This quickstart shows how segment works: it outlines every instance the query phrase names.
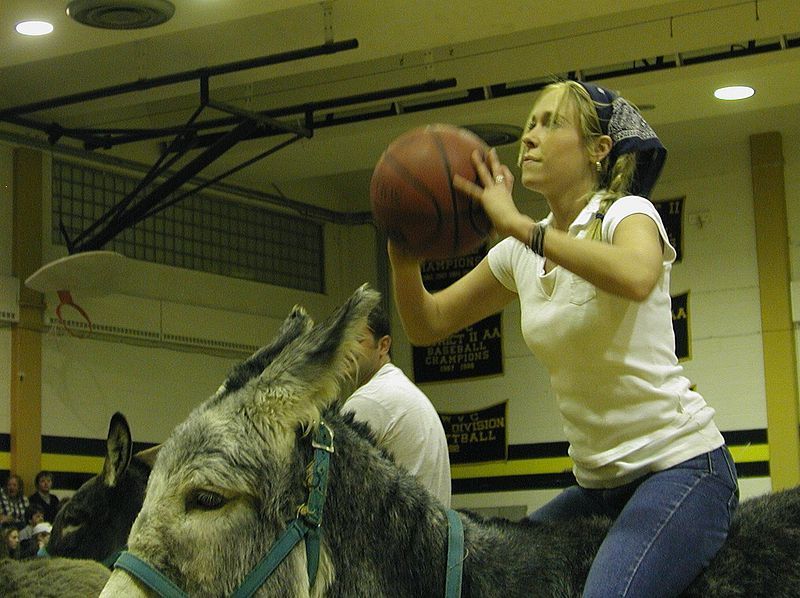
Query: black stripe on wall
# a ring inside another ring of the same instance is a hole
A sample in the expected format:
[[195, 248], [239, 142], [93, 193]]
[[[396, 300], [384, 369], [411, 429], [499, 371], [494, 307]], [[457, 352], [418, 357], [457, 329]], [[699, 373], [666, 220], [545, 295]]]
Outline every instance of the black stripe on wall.
[[[452, 494], [483, 493], [509, 491], [555, 489], [565, 488], [577, 483], [573, 475], [569, 471], [561, 474], [539, 474], [456, 479], [452, 479]], [[758, 477], [769, 477], [769, 462], [764, 462], [736, 463], [737, 476], [741, 478]]]
[[732, 446], [739, 446], [751, 444], [765, 444], [768, 442], [767, 429], [753, 429], [751, 430], [738, 430], [722, 432], [723, 438], [724, 436], [727, 445]]
[[576, 483], [574, 476], [569, 472], [555, 474], [543, 474], [500, 476], [496, 477], [452, 479], [452, 494], [460, 494], [479, 493], [524, 490], [539, 490], [565, 488]]
[[[69, 455], [103, 457], [106, 455], [107, 439], [100, 439], [54, 436], [42, 436], [42, 452], [45, 453]], [[153, 447], [157, 443], [133, 442], [133, 453]]]
[[[501, 476], [452, 480], [452, 494], [478, 493], [523, 490], [533, 490], [565, 488], [576, 483], [571, 471], [554, 474], [540, 474]], [[84, 438], [53, 436], [42, 436], [42, 453], [103, 457], [106, 453], [106, 440]], [[553, 442], [509, 445], [508, 450], [508, 460], [516, 460], [567, 456], [568, 442]], [[753, 444], [763, 444], [767, 442], [767, 431], [763, 429], [726, 431], [723, 434], [729, 446], [739, 446]], [[75, 490], [86, 481], [91, 478], [92, 474], [77, 472], [59, 471], [53, 473], [57, 475], [59, 488]], [[737, 474], [741, 478], [769, 476], [769, 461], [736, 463]], [[0, 451], [10, 452], [10, 434], [0, 434]], [[152, 447], [157, 443], [134, 442], [134, 453]], [[5, 481], [10, 472], [6, 470], [0, 470], [1, 479]]]

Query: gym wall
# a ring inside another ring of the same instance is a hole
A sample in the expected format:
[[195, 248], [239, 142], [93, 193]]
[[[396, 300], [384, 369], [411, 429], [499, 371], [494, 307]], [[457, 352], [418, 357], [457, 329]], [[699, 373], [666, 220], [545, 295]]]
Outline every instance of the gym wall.
[[[326, 223], [323, 227], [326, 281], [324, 293], [314, 293], [136, 260], [130, 275], [141, 280], [141, 291], [134, 295], [91, 296], [74, 290], [73, 299], [90, 315], [94, 331], [88, 338], [78, 338], [65, 333], [54, 312], [58, 299], [54, 293], [45, 293], [46, 308], [42, 324], [42, 396], [41, 400], [42, 468], [55, 471], [55, 493], [68, 494], [101, 467], [109, 421], [115, 410], [127, 416], [138, 449], [163, 441], [174, 426], [184, 420], [192, 408], [215, 392], [232, 366], [272, 339], [280, 324], [295, 304], [302, 304], [316, 320], [324, 318], [364, 282], [376, 283], [372, 233], [369, 226], [349, 227]], [[12, 287], [25, 282], [10, 278], [12, 193], [10, 189], [12, 148], [0, 145], [0, 279]], [[0, 470], [9, 470], [11, 330], [12, 319], [8, 317], [0, 327], [0, 461]], [[67, 248], [51, 242], [49, 182], [44, 191], [43, 253], [45, 262], [64, 256]], [[64, 310], [65, 318], [79, 335], [85, 335], [84, 322], [75, 310]], [[50, 181], [51, 156], [45, 156], [43, 181]]]
[[[82, 301], [96, 323], [108, 330], [98, 338], [76, 339], [62, 333], [54, 323], [54, 297], [47, 298], [43, 340], [42, 403], [43, 467], [58, 471], [64, 493], [98, 470], [109, 418], [117, 409], [128, 415], [134, 438], [142, 447], [162, 441], [189, 410], [216, 390], [230, 366], [269, 338], [293, 304], [302, 303], [318, 318], [332, 311], [364, 280], [375, 285], [387, 278], [381, 244], [370, 226], [345, 227], [325, 224], [326, 294], [309, 293], [154, 264], [140, 264], [142, 277], [183, 289], [183, 297], [113, 296]], [[684, 197], [683, 259], [672, 271], [672, 294], [689, 292], [691, 357], [683, 362], [686, 373], [717, 412], [717, 422], [732, 448], [740, 470], [743, 497], [770, 490], [763, 356], [749, 147], [746, 138], [734, 146], [717, 146], [710, 137], [691, 153], [671, 152], [654, 200]], [[513, 303], [502, 313], [504, 374], [488, 378], [421, 385], [441, 413], [476, 410], [507, 400], [509, 461], [476, 466], [454, 465], [454, 506], [515, 514], [536, 508], [560, 490], [554, 479], [564, 480], [564, 462], [540, 457], [543, 446], [567, 453], [560, 420], [544, 369], [530, 354], [519, 332], [519, 308]], [[800, 135], [796, 129], [782, 131], [792, 281], [800, 281]], [[10, 282], [11, 149], [0, 145], [0, 281]], [[0, 469], [8, 469], [9, 387], [2, 383], [0, 394]], [[412, 370], [410, 347], [393, 312], [394, 359], [409, 375]], [[10, 376], [10, 321], [0, 324], [0, 381]], [[520, 202], [536, 217], [545, 216], [546, 206], [517, 190]], [[46, 260], [61, 256], [65, 250], [46, 241]], [[512, 163], [516, 149], [500, 148], [503, 159]], [[798, 304], [794, 304], [794, 336], [798, 344]]]

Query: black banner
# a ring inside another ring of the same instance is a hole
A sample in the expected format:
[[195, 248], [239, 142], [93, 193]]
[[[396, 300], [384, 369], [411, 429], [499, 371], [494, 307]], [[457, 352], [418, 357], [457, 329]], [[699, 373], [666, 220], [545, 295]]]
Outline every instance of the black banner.
[[683, 248], [682, 244], [683, 238], [683, 215], [684, 197], [679, 198], [654, 202], [654, 205], [659, 213], [666, 230], [670, 244], [675, 248], [676, 254], [676, 258], [675, 263], [680, 263], [682, 259]]
[[502, 373], [501, 318], [500, 314], [495, 314], [470, 326], [431, 346], [412, 347], [414, 376], [416, 383], [478, 377]]
[[689, 331], [689, 306], [688, 301], [689, 291], [685, 293], [671, 297], [672, 311], [672, 321], [675, 338], [676, 354], [679, 360], [691, 359]]
[[[487, 376], [502, 373], [502, 339], [501, 316], [498, 312], [452, 335], [448, 338], [432, 346], [412, 347], [414, 381], [418, 383]], [[433, 260], [424, 263], [422, 267], [422, 277], [425, 287], [430, 291], [436, 291], [446, 287], [463, 276], [478, 264], [488, 251], [485, 246], [476, 252], [465, 256], [442, 260]]]
[[507, 444], [506, 423], [507, 401], [488, 408], [476, 411], [450, 414], [439, 414], [444, 428], [448, 443], [449, 455], [451, 464], [493, 461], [502, 461], [507, 459]]

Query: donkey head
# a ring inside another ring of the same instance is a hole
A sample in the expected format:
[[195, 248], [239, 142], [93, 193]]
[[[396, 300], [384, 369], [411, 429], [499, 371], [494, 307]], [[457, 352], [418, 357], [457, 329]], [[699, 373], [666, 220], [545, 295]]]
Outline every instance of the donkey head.
[[[230, 595], [295, 516], [298, 506], [305, 501], [305, 459], [301, 455], [296, 441], [317, 426], [323, 412], [338, 400], [342, 382], [347, 379], [361, 328], [380, 295], [364, 286], [326, 321], [311, 328], [305, 313], [295, 310], [284, 326], [297, 334], [279, 334], [277, 350], [266, 348], [236, 369], [216, 394], [195, 410], [166, 440], [152, 471], [144, 504], [129, 536], [129, 551], [160, 571], [191, 596]], [[304, 596], [309, 592], [304, 551], [295, 548], [261, 590], [270, 595]], [[121, 571], [115, 571], [103, 595], [141, 595], [143, 586]], [[314, 593], [322, 592], [332, 572], [324, 549]], [[291, 319], [304, 321], [305, 326], [291, 325]]]
[[102, 472], [84, 483], [67, 503], [60, 510], [54, 521], [48, 551], [51, 555], [105, 561], [125, 546], [130, 529], [142, 505], [148, 476], [159, 447], [154, 447], [133, 455], [133, 444], [128, 423], [122, 413], [116, 413], [111, 417], [106, 445], [106, 454]]

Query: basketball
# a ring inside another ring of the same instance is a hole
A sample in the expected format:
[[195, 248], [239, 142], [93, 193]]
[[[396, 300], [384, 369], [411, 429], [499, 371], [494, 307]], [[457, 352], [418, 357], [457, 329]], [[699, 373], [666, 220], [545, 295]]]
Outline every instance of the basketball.
[[371, 211], [376, 225], [405, 253], [421, 259], [443, 259], [467, 254], [478, 249], [488, 236], [491, 225], [480, 205], [454, 188], [452, 182], [455, 173], [480, 185], [477, 173], [471, 161], [471, 153], [476, 149], [486, 154], [490, 148], [476, 135], [465, 129], [450, 125], [435, 124], [416, 128], [401, 135], [389, 144], [374, 168], [370, 186]]

